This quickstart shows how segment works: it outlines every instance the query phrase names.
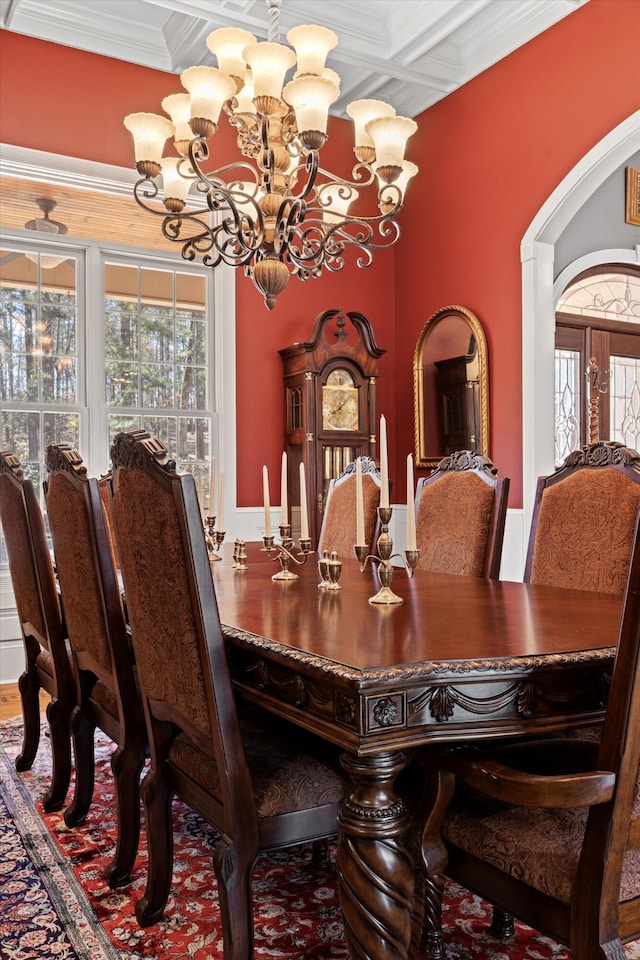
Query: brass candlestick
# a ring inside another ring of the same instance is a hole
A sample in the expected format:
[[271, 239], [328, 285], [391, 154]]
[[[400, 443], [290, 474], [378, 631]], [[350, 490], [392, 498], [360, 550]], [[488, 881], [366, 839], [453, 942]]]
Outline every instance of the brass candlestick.
[[378, 507], [378, 512], [381, 522], [381, 532], [377, 542], [378, 555], [368, 555], [368, 545], [355, 545], [354, 550], [359, 563], [361, 572], [365, 570], [367, 562], [376, 563], [381, 586], [377, 594], [369, 598], [368, 602], [378, 604], [397, 604], [403, 602], [403, 598], [394, 593], [390, 586], [394, 573], [394, 568], [391, 561], [394, 557], [401, 559], [410, 579], [420, 559], [420, 550], [406, 550], [404, 556], [393, 553], [393, 541], [389, 533], [389, 524], [392, 514], [392, 507]]
[[[306, 563], [308, 556], [311, 552], [311, 539], [300, 539], [300, 551], [296, 556], [292, 552], [294, 542], [291, 536], [291, 524], [281, 524], [279, 528], [281, 543], [275, 544], [273, 536], [263, 536], [264, 549], [271, 561], [279, 560], [281, 565], [281, 571], [271, 577], [273, 581], [293, 581], [299, 579], [298, 575], [289, 569], [292, 562], [301, 566]], [[272, 556], [273, 551], [277, 551], [276, 555]]]
[[218, 561], [222, 559], [218, 552], [221, 544], [224, 540], [225, 532], [216, 530], [215, 528], [216, 516], [207, 516], [205, 519], [205, 540], [210, 561]]

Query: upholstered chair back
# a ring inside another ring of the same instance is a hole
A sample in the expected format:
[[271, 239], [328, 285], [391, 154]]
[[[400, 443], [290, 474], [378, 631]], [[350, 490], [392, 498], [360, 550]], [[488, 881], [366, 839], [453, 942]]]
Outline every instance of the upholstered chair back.
[[[356, 461], [347, 465], [343, 474], [331, 481], [329, 485], [318, 546], [319, 554], [324, 550], [335, 550], [341, 558], [350, 558], [354, 556], [354, 546], [356, 542]], [[366, 543], [370, 548], [370, 552], [375, 552], [376, 531], [378, 527], [378, 519], [377, 510], [379, 503], [381, 479], [379, 471], [374, 461], [369, 458], [361, 458], [362, 470], [363, 504]]]
[[[88, 653], [105, 675], [110, 676], [112, 672], [112, 657], [105, 618], [106, 614], [103, 595], [98, 573], [95, 539], [87, 502], [90, 491], [86, 468], [78, 454], [65, 444], [48, 446], [46, 458], [48, 477], [46, 495], [48, 517], [61, 590], [64, 600], [67, 629], [71, 644], [77, 651]], [[97, 492], [97, 482], [93, 480], [94, 492]]]
[[431, 476], [418, 481], [416, 493], [416, 525], [417, 545], [421, 552], [418, 569], [441, 573], [496, 578], [499, 574], [509, 483], [508, 478], [499, 477], [496, 469], [488, 459], [471, 451], [461, 451], [441, 460]]
[[[146, 705], [151, 750], [159, 749], [157, 731], [168, 717], [194, 741], [217, 767], [246, 769], [204, 535], [194, 479], [191, 474], [177, 475], [174, 461], [168, 461], [163, 444], [141, 431], [116, 436], [112, 447], [113, 483], [113, 519], [141, 692]], [[246, 789], [251, 790], [247, 772]]]
[[562, 465], [552, 476], [539, 478], [537, 490], [524, 578], [528, 582], [601, 592], [622, 593], [627, 577], [636, 519], [640, 505], [640, 455], [619, 443], [604, 441], [586, 446], [570, 454]]

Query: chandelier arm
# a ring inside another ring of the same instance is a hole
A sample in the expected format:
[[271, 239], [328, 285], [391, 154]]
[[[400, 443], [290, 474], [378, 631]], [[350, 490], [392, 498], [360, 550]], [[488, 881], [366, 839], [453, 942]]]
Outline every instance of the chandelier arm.
[[[165, 211], [161, 229], [165, 238], [172, 242], [182, 243], [182, 256], [192, 261], [196, 255], [203, 255], [215, 247], [220, 250], [224, 247], [232, 246], [236, 249], [232, 255], [233, 261], [239, 265], [249, 261], [262, 246], [264, 241], [264, 227], [259, 207], [254, 204], [260, 216], [255, 223], [245, 214], [241, 213], [233, 206], [222, 207], [229, 212], [218, 224], [212, 225], [202, 220], [201, 216], [209, 216], [209, 210], [194, 212], [185, 211], [175, 214], [167, 215]], [[189, 235], [185, 238], [184, 234], [185, 228], [190, 229]], [[222, 255], [225, 262], [231, 262], [226, 255]], [[244, 202], [255, 202], [245, 197]]]
[[305, 221], [307, 206], [303, 199], [295, 198], [292, 202], [290, 198], [286, 198], [281, 204], [277, 214], [274, 232], [274, 252], [279, 256], [286, 252], [293, 237], [297, 234], [299, 225]]
[[365, 187], [371, 185], [375, 180], [375, 171], [368, 163], [359, 162], [352, 168], [351, 175], [353, 179], [349, 180], [345, 177], [341, 177], [319, 166], [317, 171], [319, 175], [326, 177], [329, 182], [337, 184], [343, 184], [352, 187]]
[[[311, 224], [305, 219], [305, 230], [296, 230], [298, 245], [289, 241], [287, 249], [287, 259], [299, 270], [312, 270], [323, 265], [335, 271], [341, 269], [344, 264], [343, 255], [347, 247], [357, 248], [360, 252], [357, 261], [358, 266], [369, 266], [373, 259], [373, 250], [385, 249], [393, 245], [400, 239], [400, 226], [386, 216], [368, 220], [348, 219], [334, 225], [329, 229], [324, 229], [324, 225], [317, 222]], [[384, 242], [374, 242], [374, 226], [377, 221]], [[359, 231], [355, 236], [348, 233], [348, 228], [355, 228]]]
[[[162, 225], [162, 233], [169, 241], [181, 243], [181, 257], [190, 262], [201, 256], [204, 266], [215, 267], [221, 262], [234, 266], [242, 266], [251, 262], [260, 244], [252, 248], [245, 244], [241, 235], [229, 232], [227, 223], [223, 222], [215, 227], [209, 227], [195, 217], [167, 216]], [[201, 228], [198, 232], [185, 238], [179, 235], [186, 220]]]
[[[147, 177], [143, 177], [134, 184], [133, 191], [134, 198], [140, 207], [149, 213], [163, 218], [167, 218], [167, 210], [164, 206], [160, 208], [153, 207], [148, 201], [158, 197], [160, 191], [155, 181]], [[193, 209], [190, 213], [191, 216], [205, 215], [208, 213], [206, 206], [199, 209]], [[173, 218], [179, 218], [183, 214], [175, 214]]]
[[317, 151], [311, 150], [307, 155], [305, 166], [308, 173], [308, 180], [302, 192], [298, 195], [299, 199], [305, 200], [311, 193], [314, 188], [319, 168], [319, 157]]

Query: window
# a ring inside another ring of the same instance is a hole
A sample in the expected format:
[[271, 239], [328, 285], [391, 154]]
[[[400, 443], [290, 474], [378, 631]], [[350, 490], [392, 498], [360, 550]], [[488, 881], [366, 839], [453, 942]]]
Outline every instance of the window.
[[82, 320], [79, 314], [77, 284], [78, 258], [74, 256], [60, 259], [5, 248], [0, 253], [0, 396], [2, 411], [0, 440], [2, 448], [14, 451], [37, 490], [41, 487], [45, 450], [49, 443], [66, 442], [78, 447], [80, 439], [81, 407], [79, 401], [79, 347], [82, 337]]
[[560, 464], [570, 451], [591, 440], [604, 439], [619, 441], [634, 449], [640, 448], [640, 270], [631, 266], [615, 268], [593, 268], [580, 276], [565, 290], [558, 304], [556, 315], [555, 410], [556, 464]]
[[162, 439], [177, 460], [179, 469], [193, 471], [202, 493], [208, 493], [210, 442], [210, 418], [208, 414], [208, 339], [205, 274], [179, 272], [176, 268], [130, 265], [123, 261], [106, 260], [104, 268], [105, 363], [105, 396], [109, 442], [118, 431], [143, 428]]
[[[25, 244], [10, 246], [6, 242], [0, 256], [0, 444], [16, 453], [37, 490], [41, 490], [46, 449], [50, 443], [67, 442], [80, 451], [91, 473], [100, 473], [108, 466], [110, 441], [119, 430], [144, 428], [164, 441], [180, 469], [194, 472], [204, 508], [207, 504], [212, 415], [211, 340], [208, 321], [208, 272], [179, 261], [128, 255], [101, 256], [96, 244], [56, 258]], [[90, 304], [84, 293], [94, 291]]]

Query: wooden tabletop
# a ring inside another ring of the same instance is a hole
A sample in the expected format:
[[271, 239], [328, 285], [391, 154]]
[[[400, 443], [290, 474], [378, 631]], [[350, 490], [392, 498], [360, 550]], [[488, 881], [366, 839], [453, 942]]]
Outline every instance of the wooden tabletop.
[[464, 577], [417, 572], [410, 580], [403, 569], [396, 569], [391, 589], [405, 600], [402, 604], [384, 606], [367, 602], [380, 586], [369, 565], [363, 575], [356, 560], [344, 559], [339, 591], [318, 589], [317, 554], [311, 554], [304, 566], [294, 568], [301, 578], [292, 582], [273, 582], [271, 576], [280, 569], [279, 563], [270, 562], [258, 544], [248, 544], [248, 571], [235, 571], [231, 564], [232, 545], [224, 544], [222, 550], [223, 559], [212, 564], [221, 620], [226, 627], [285, 646], [291, 656], [312, 654], [356, 673], [441, 664], [450, 666], [515, 658], [571, 656], [582, 653], [596, 657], [599, 650], [609, 659], [616, 641], [621, 604], [619, 596]]

